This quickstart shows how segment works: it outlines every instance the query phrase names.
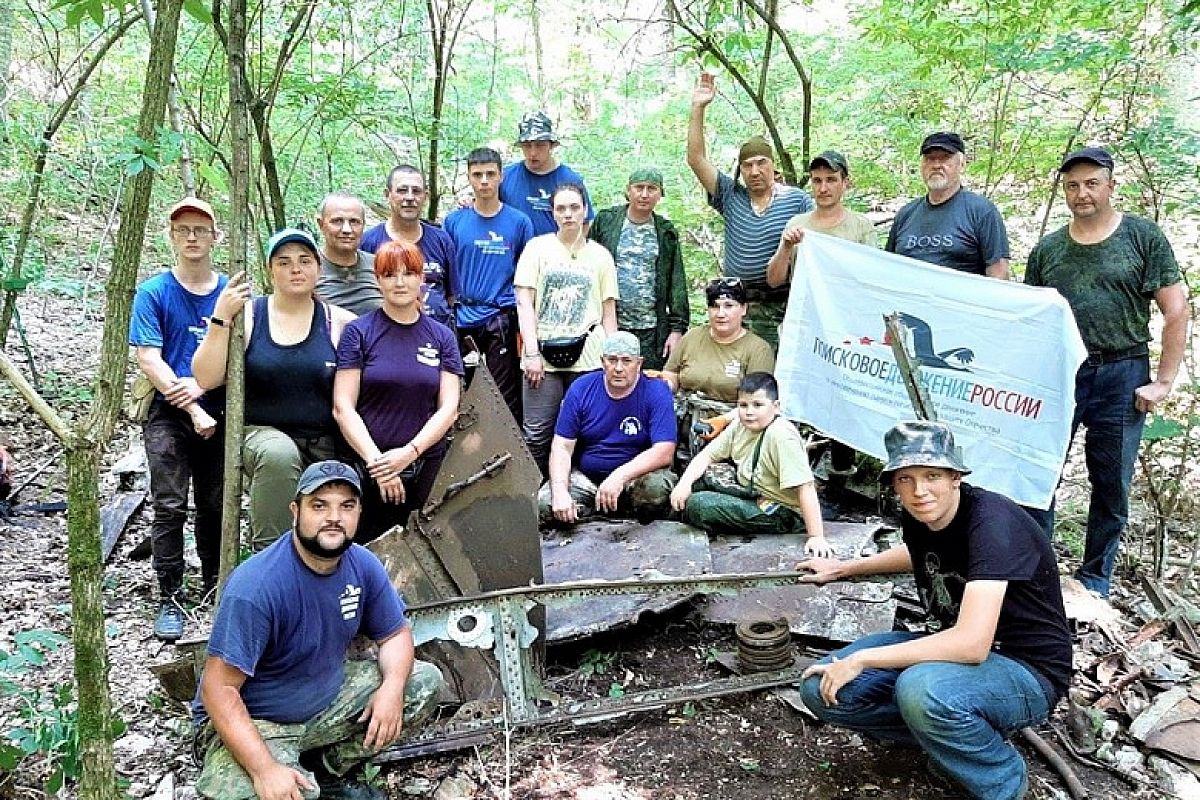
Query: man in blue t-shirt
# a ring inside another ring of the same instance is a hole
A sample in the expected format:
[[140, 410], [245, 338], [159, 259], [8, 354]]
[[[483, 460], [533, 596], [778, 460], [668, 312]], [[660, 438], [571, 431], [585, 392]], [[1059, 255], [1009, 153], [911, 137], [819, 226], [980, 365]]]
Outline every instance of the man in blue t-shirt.
[[384, 243], [394, 240], [411, 242], [420, 249], [425, 260], [424, 275], [425, 294], [424, 309], [431, 317], [453, 329], [455, 325], [453, 310], [454, 300], [454, 244], [448, 234], [440, 228], [422, 220], [421, 215], [428, 196], [424, 175], [415, 166], [404, 164], [393, 168], [388, 176], [385, 196], [390, 208], [389, 218], [365, 232], [359, 245], [360, 250], [374, 254]]
[[473, 341], [517, 422], [522, 420], [520, 360], [517, 343], [518, 332], [514, 278], [517, 262], [526, 244], [535, 235], [529, 217], [501, 200], [500, 192], [504, 179], [500, 154], [490, 148], [477, 148], [467, 155], [467, 175], [475, 196], [474, 205], [458, 209], [447, 216], [444, 226], [454, 245], [456, 311], [460, 348], [464, 355], [471, 351], [466, 340]]
[[702, 72], [693, 93], [687, 138], [686, 160], [707, 194], [709, 204], [725, 221], [723, 275], [742, 280], [750, 303], [744, 326], [770, 344], [773, 351], [778, 351], [778, 330], [784, 318], [790, 286], [770, 287], [766, 279], [768, 263], [774, 254], [787, 223], [795, 215], [811, 211], [814, 207], [811, 196], [804, 190], [775, 181], [774, 148], [761, 136], [753, 136], [740, 146], [738, 157], [738, 175], [743, 183], [718, 170], [708, 157], [705, 136], [706, 107], [715, 99], [715, 77], [710, 73]]
[[562, 184], [576, 184], [584, 188], [584, 200], [587, 206], [587, 222], [591, 221], [595, 214], [582, 177], [568, 166], [558, 163], [552, 151], [560, 144], [548, 116], [541, 111], [527, 113], [519, 122], [517, 144], [522, 149], [523, 161], [504, 168], [503, 181], [500, 187], [500, 200], [526, 214], [532, 221], [534, 236], [557, 232], [557, 226], [552, 215], [551, 198], [555, 190]]
[[159, 611], [154, 624], [154, 635], [162, 641], [177, 641], [183, 634], [184, 527], [187, 520], [189, 485], [194, 492], [196, 549], [201, 563], [202, 590], [206, 594], [215, 586], [219, 563], [223, 466], [223, 438], [220, 423], [224, 413], [224, 389], [205, 392], [192, 377], [191, 360], [209, 325], [225, 326], [227, 321], [213, 316], [216, 301], [228, 279], [213, 268], [212, 250], [221, 237], [211, 205], [191, 196], [176, 203], [168, 213], [168, 236], [177, 260], [172, 268], [143, 282], [135, 292], [128, 341], [135, 349], [138, 366], [155, 391], [143, 428], [154, 520], [151, 529], [151, 551], [160, 594]]
[[643, 519], [665, 510], [678, 477], [670, 471], [676, 444], [676, 426], [672, 394], [666, 382], [641, 378], [642, 359], [639, 340], [633, 333], [618, 331], [607, 338], [602, 354], [602, 370], [583, 375], [570, 384], [560, 409], [549, 458], [549, 479], [538, 492], [540, 522], [570, 524], [595, 514], [620, 516], [634, 514]]
[[925, 137], [921, 147], [921, 174], [928, 191], [926, 196], [911, 201], [897, 213], [885, 246], [887, 251], [963, 272], [1008, 280], [1010, 252], [1006, 230], [1000, 212], [990, 200], [962, 187], [962, 177], [966, 161], [965, 146], [961, 137], [954, 132], [937, 132]]
[[[405, 606], [378, 557], [354, 542], [361, 510], [361, 483], [356, 471], [339, 461], [322, 461], [309, 466], [300, 477], [292, 509], [295, 528], [236, 568], [226, 584], [210, 636], [206, 661], [193, 708], [204, 765], [195, 787], [201, 796], [218, 800], [242, 800], [253, 797], [324, 797], [384, 798], [381, 791], [346, 779], [347, 773], [399, 737], [404, 725], [420, 724], [434, 708], [444, 680], [435, 665], [415, 661], [413, 634], [405, 618]], [[361, 633], [378, 645], [378, 661], [347, 661], [351, 641]]]

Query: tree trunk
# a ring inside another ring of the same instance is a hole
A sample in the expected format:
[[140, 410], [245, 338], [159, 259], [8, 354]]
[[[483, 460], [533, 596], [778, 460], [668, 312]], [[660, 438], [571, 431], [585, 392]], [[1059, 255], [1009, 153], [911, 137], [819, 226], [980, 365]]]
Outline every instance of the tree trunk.
[[[231, 164], [229, 239], [229, 270], [231, 274], [246, 271], [250, 188], [250, 153], [248, 87], [245, 70], [246, 60], [246, 0], [232, 0], [229, 7], [228, 35], [226, 45], [228, 67]], [[239, 315], [234, 322], [229, 341], [226, 376], [225, 460], [221, 552], [219, 581], [221, 590], [239, 558], [242, 475], [241, 445], [243, 433], [244, 385], [244, 315]]]

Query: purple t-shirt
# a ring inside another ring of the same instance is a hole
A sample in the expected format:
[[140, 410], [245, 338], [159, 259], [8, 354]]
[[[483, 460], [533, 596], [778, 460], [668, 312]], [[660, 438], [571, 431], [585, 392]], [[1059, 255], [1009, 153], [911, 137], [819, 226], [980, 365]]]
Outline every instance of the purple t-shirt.
[[398, 323], [378, 309], [349, 323], [343, 333], [337, 351], [338, 370], [357, 369], [362, 371], [357, 409], [377, 446], [382, 450], [406, 445], [436, 412], [443, 370], [462, 377], [464, 369], [455, 336], [448, 328], [422, 313], [416, 322], [409, 324]]
[[629, 396], [614, 401], [605, 388], [603, 369], [579, 377], [568, 389], [559, 412], [555, 434], [576, 441], [575, 456], [577, 468], [595, 482], [600, 483], [613, 471], [657, 443], [664, 442], [675, 443], [677, 435], [672, 394], [666, 382], [641, 377]]

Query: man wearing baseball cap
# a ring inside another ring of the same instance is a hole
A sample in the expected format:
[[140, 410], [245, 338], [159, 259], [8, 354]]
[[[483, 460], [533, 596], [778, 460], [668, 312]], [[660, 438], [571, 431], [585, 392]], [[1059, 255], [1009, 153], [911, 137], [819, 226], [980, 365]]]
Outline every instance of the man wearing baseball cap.
[[317, 283], [317, 293], [326, 301], [361, 316], [380, 307], [382, 303], [382, 296], [375, 278], [373, 255], [358, 249], [363, 237], [365, 218], [365, 206], [359, 198], [342, 192], [334, 192], [325, 196], [318, 209], [317, 223], [323, 238], [323, 245], [320, 254], [321, 270]]
[[1022, 728], [1041, 722], [1068, 691], [1072, 670], [1072, 644], [1065, 616], [1056, 560], [1048, 540], [1024, 510], [1006, 497], [962, 482], [969, 469], [963, 464], [949, 427], [938, 422], [916, 421], [898, 423], [884, 436], [888, 460], [879, 479], [894, 489], [901, 503], [902, 544], [867, 558], [844, 561], [816, 558], [797, 565], [816, 584], [870, 575], [912, 572], [930, 619], [925, 633], [895, 632], [868, 635], [805, 670], [801, 685], [803, 702], [819, 719], [883, 739], [917, 745], [925, 750], [934, 766], [963, 786], [972, 798], [1006, 800], [1024, 797], [1028, 789], [1027, 767], [1021, 755], [1006, 738]]
[[602, 351], [602, 370], [580, 376], [568, 387], [559, 412], [549, 458], [549, 478], [538, 493], [539, 517], [542, 523], [570, 524], [593, 515], [648, 517], [666, 509], [678, 476], [670, 471], [676, 444], [676, 424], [672, 394], [665, 381], [642, 379], [642, 361], [639, 339], [629, 332], [617, 331], [608, 337]]
[[962, 187], [962, 176], [966, 165], [965, 145], [959, 134], [952, 132], [935, 132], [924, 138], [921, 147], [921, 177], [927, 188], [926, 196], [911, 201], [897, 213], [885, 245], [887, 251], [964, 272], [1008, 280], [1010, 253], [1007, 233], [1000, 212], [990, 200]]
[[154, 520], [151, 527], [151, 551], [160, 594], [159, 611], [154, 624], [155, 636], [164, 641], [177, 641], [184, 633], [184, 528], [187, 520], [189, 487], [194, 491], [196, 548], [201, 562], [202, 589], [206, 593], [215, 585], [219, 562], [223, 465], [223, 437], [219, 429], [224, 413], [224, 389], [204, 391], [194, 379], [190, 362], [209, 325], [220, 325], [223, 321], [213, 316], [215, 304], [228, 279], [213, 267], [212, 250], [221, 237], [211, 205], [197, 197], [186, 197], [168, 211], [167, 234], [176, 258], [172, 268], [143, 282], [135, 292], [128, 340], [135, 349], [138, 365], [155, 390], [143, 428]]
[[741, 183], [717, 169], [708, 157], [705, 136], [705, 111], [716, 95], [715, 78], [711, 73], [702, 72], [693, 93], [687, 138], [687, 162], [707, 194], [709, 203], [725, 220], [723, 276], [740, 278], [745, 285], [749, 302], [746, 326], [778, 351], [778, 329], [784, 318], [788, 294], [788, 286], [773, 288], [766, 282], [767, 266], [789, 219], [814, 208], [812, 198], [803, 190], [775, 182], [774, 150], [762, 136], [753, 136], [741, 145], [738, 156], [738, 171]]
[[[301, 475], [292, 507], [294, 529], [239, 566], [227, 581], [213, 626], [203, 673], [193, 708], [197, 745], [205, 761], [196, 785], [199, 795], [216, 800], [242, 800], [253, 797], [315, 797], [368, 799], [385, 797], [381, 791], [347, 779], [347, 774], [397, 738], [405, 725], [417, 725], [433, 711], [444, 680], [435, 665], [415, 661], [413, 635], [405, 616], [405, 606], [378, 557], [354, 542], [361, 510], [361, 481], [354, 469], [336, 460], [312, 463]], [[378, 645], [378, 660], [347, 660], [350, 643], [361, 632]]]
[[686, 280], [678, 234], [672, 223], [656, 213], [655, 208], [665, 194], [662, 172], [653, 168], [640, 168], [629, 175], [626, 191], [627, 203], [599, 211], [589, 235], [611, 252], [616, 265], [620, 295], [617, 305], [618, 325], [620, 329], [634, 333], [641, 345], [645, 369], [659, 370], [688, 327], [689, 311]]
[[[1077, 372], [1072, 436], [1081, 422], [1087, 430], [1084, 447], [1091, 490], [1084, 555], [1076, 575], [1085, 586], [1107, 597], [1120, 541], [1128, 516], [1129, 492], [1146, 414], [1156, 411], [1170, 392], [1183, 359], [1189, 315], [1187, 295], [1171, 245], [1159, 227], [1149, 220], [1115, 210], [1112, 204], [1114, 159], [1106, 150], [1090, 147], [1069, 154], [1059, 167], [1071, 220], [1067, 225], [1043, 238], [1032, 250], [1026, 268], [1025, 283], [1055, 288], [1071, 306], [1089, 357]], [[1151, 300], [1163, 315], [1162, 347], [1156, 373], [1151, 378], [1149, 357]], [[1048, 533], [1053, 528], [1053, 508], [1037, 515]]]
[[584, 187], [584, 200], [587, 207], [587, 222], [591, 221], [595, 215], [583, 178], [567, 165], [558, 163], [553, 152], [560, 142], [548, 116], [543, 111], [527, 112], [519, 122], [517, 141], [523, 155], [523, 161], [505, 166], [499, 189], [500, 201], [526, 214], [533, 223], [534, 236], [557, 232], [551, 208], [551, 196], [560, 185], [573, 183]]

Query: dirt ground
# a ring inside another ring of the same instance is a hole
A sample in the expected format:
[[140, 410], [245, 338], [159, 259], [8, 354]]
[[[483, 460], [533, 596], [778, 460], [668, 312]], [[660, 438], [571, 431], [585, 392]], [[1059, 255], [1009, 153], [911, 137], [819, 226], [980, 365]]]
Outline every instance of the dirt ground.
[[[930, 773], [920, 752], [879, 746], [850, 733], [816, 725], [767, 690], [634, 716], [586, 728], [521, 731], [474, 749], [385, 767], [380, 775], [393, 797], [499, 797], [585, 800], [831, 798], [949, 798], [962, 796]], [[150, 628], [156, 608], [153, 576], [148, 562], [133, 562], [126, 556], [148, 531], [149, 509], [136, 516], [109, 562], [105, 580], [112, 693], [117, 712], [128, 726], [116, 744], [116, 762], [131, 798], [150, 797], [166, 774], [173, 774], [179, 798], [194, 797], [189, 717], [186, 705], [167, 698], [149, 668], [174, 658], [174, 648], [155, 641]], [[698, 623], [685, 610], [644, 620], [640, 626], [549, 651], [546, 682], [556, 691], [581, 697], [607, 694], [614, 681], [631, 687], [694, 682], [721, 675], [709, 658], [712, 649], [731, 649], [730, 630]], [[17, 633], [41, 629], [70, 635], [70, 593], [65, 568], [65, 515], [33, 515], [0, 522], [0, 647], [9, 650]], [[21, 305], [30, 337], [38, 343], [37, 364], [45, 385], [57, 392], [59, 408], [86, 409], [88, 377], [95, 368], [98, 322], [94, 315], [80, 315], [78, 300], [39, 296]], [[55, 443], [7, 385], [0, 386], [0, 442], [10, 448], [19, 465], [18, 484], [48, 462], [53, 462], [20, 493], [21, 503], [63, 500], [64, 468]], [[46, 664], [20, 677], [21, 692], [0, 699], [0, 735], [21, 723], [21, 707], [35, 690], [47, 691], [71, 681], [70, 643], [49, 652]], [[41, 798], [47, 763], [33, 756], [0, 780], [0, 798]], [[1148, 798], [1162, 795], [1074, 763], [1092, 797]], [[1031, 756], [1033, 798], [1065, 798], [1060, 782], [1036, 756]], [[108, 465], [138, 442], [138, 433], [125, 423], [105, 456]], [[100, 497], [112, 496], [112, 479], [104, 478]], [[194, 623], [200, 623], [208, 609], [196, 608]]]

